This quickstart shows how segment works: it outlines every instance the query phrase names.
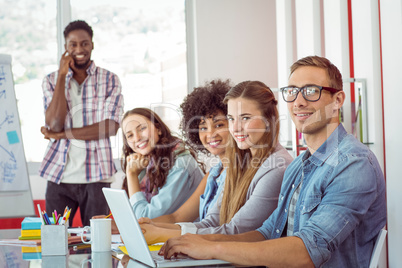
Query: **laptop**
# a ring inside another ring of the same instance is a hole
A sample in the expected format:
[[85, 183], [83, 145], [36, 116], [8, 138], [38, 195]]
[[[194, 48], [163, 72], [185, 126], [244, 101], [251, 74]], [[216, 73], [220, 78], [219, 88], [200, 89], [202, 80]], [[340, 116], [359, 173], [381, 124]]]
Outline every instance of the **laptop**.
[[182, 258], [167, 260], [162, 256], [158, 255], [158, 251], [150, 251], [147, 243], [144, 237], [140, 226], [130, 204], [127, 194], [124, 190], [108, 188], [104, 188], [102, 189], [108, 204], [125, 245], [127, 252], [131, 258], [148, 266], [153, 267], [173, 267], [196, 266], [200, 266], [224, 264], [229, 264], [231, 263], [221, 260], [214, 259], [206, 260], [199, 260], [191, 258]]

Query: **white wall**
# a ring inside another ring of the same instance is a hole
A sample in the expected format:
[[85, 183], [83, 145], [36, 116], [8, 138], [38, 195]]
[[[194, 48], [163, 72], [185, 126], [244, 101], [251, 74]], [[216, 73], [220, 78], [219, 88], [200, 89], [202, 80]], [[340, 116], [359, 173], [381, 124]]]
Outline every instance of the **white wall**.
[[[325, 0], [327, 1], [323, 1], [323, 15], [324, 25], [323, 30], [324, 50], [322, 54], [324, 56], [331, 60], [338, 68], [342, 74], [343, 80], [350, 78], [350, 62], [348, 26], [347, 0], [331, 1]], [[343, 88], [346, 95], [346, 100], [343, 106], [344, 113], [348, 115], [343, 118], [344, 122], [343, 124], [347, 131], [350, 133], [352, 129], [352, 121], [351, 116], [352, 110], [350, 88], [350, 83], [344, 83]]]
[[277, 62], [276, 49], [277, 51], [276, 32], [275, 0], [203, 0], [201, 1], [194, 1], [196, 13], [195, 16], [196, 23], [195, 30], [197, 34], [196, 38], [197, 58], [195, 62], [198, 80], [198, 85], [202, 84], [206, 81], [217, 78], [230, 78], [235, 84], [245, 80], [259, 80], [266, 83], [269, 87], [277, 87]]
[[379, 24], [378, 9], [378, 0], [352, 0], [353, 36], [355, 78], [365, 78], [367, 81], [367, 91], [368, 95], [367, 102], [368, 106], [369, 130], [368, 128], [369, 136], [370, 148], [375, 154], [384, 172], [383, 141], [382, 103], [381, 90], [381, 77], [380, 42]]
[[401, 107], [402, 95], [402, 87], [400, 78], [402, 73], [402, 54], [401, 50], [402, 38], [402, 0], [385, 0], [380, 2], [381, 30], [383, 73], [384, 107], [385, 145], [387, 194], [388, 218], [388, 237], [389, 267], [401, 267], [402, 261], [402, 209], [400, 204], [402, 204], [402, 191], [401, 158], [402, 141], [401, 136], [402, 131], [401, 118], [398, 107]]

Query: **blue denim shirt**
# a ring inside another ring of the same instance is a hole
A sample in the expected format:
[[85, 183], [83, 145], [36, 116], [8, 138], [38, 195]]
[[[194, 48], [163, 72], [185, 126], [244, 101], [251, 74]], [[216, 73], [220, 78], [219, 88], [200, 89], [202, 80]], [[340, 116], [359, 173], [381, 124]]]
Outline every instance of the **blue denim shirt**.
[[[130, 203], [137, 218], [144, 217], [153, 218], [172, 213], [178, 209], [193, 193], [196, 189], [204, 176], [204, 175], [198, 164], [192, 155], [188, 153], [183, 153], [178, 155], [173, 166], [169, 171], [165, 184], [159, 189], [158, 194], [152, 197], [150, 202], [148, 202], [143, 192], [140, 191], [133, 194], [130, 198]], [[142, 172], [139, 177], [142, 178], [145, 172]]]
[[322, 146], [312, 155], [307, 151], [296, 158], [286, 170], [279, 198], [278, 207], [258, 230], [267, 239], [273, 239], [286, 235], [287, 214], [291, 198], [298, 185], [303, 181], [299, 198], [296, 205], [294, 228], [294, 235], [302, 239], [315, 266], [316, 267], [368, 267], [375, 241], [379, 231], [386, 225], [386, 212], [385, 183], [382, 171], [375, 156], [371, 151], [352, 136], [347, 134], [343, 126], [339, 125]]
[[213, 207], [217, 200], [223, 188], [226, 175], [226, 168], [222, 172], [223, 166], [220, 160], [219, 163], [211, 168], [207, 179], [206, 186], [204, 192], [200, 197], [199, 214], [199, 221], [204, 219], [208, 212], [209, 208]]

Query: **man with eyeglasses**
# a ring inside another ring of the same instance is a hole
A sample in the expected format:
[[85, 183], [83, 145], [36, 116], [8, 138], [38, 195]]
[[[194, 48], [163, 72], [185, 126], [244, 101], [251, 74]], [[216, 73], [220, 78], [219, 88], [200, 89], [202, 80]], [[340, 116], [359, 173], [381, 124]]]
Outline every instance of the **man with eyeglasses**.
[[292, 65], [288, 86], [281, 89], [282, 96], [287, 103], [291, 117], [298, 131], [303, 133], [308, 149], [290, 164], [285, 173], [278, 202], [278, 207], [258, 230], [236, 235], [188, 235], [168, 240], [163, 250], [165, 257], [170, 258], [179, 252], [201, 259], [216, 258], [238, 264], [258, 266], [278, 267], [368, 267], [378, 232], [385, 226], [386, 218], [385, 181], [379, 164], [375, 156], [368, 148], [346, 132], [339, 120], [339, 111], [345, 99], [340, 72], [327, 58], [311, 56], [300, 59]]

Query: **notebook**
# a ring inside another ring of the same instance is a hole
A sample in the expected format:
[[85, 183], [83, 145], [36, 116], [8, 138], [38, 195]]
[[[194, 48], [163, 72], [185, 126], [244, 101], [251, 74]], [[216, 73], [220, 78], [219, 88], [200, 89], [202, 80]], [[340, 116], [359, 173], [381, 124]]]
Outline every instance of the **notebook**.
[[159, 256], [157, 251], [150, 251], [137, 220], [133, 211], [126, 193], [124, 190], [108, 188], [104, 188], [102, 189], [119, 231], [128, 253], [131, 258], [151, 267], [172, 267], [195, 266], [225, 264], [229, 264], [228, 262], [221, 260], [214, 259], [208, 260], [198, 260], [189, 258], [170, 260], [165, 260], [163, 256]]

